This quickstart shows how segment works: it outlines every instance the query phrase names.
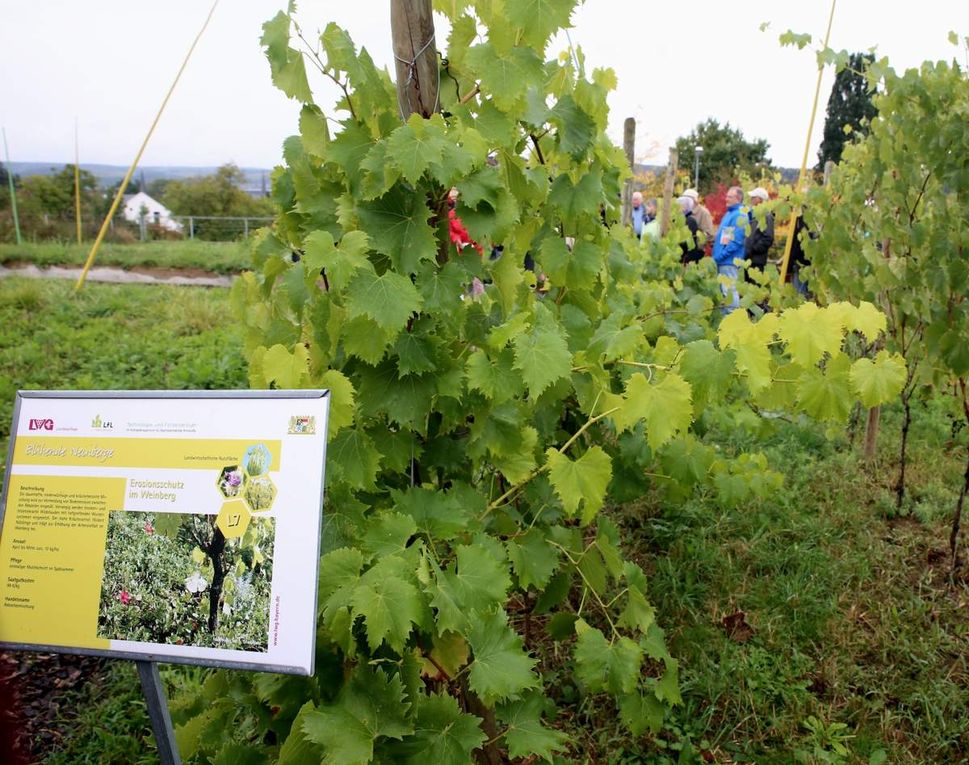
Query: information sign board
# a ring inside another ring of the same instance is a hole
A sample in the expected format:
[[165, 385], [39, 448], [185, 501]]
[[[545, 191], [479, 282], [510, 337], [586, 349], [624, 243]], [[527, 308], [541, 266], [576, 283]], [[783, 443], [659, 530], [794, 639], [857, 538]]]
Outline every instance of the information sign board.
[[14, 647], [303, 674], [313, 674], [319, 549], [329, 393], [318, 391], [140, 392], [18, 392], [0, 510], [0, 644]]

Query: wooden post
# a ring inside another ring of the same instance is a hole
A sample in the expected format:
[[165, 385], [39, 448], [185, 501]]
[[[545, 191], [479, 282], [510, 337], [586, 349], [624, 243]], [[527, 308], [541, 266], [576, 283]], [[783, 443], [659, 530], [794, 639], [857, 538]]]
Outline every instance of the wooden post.
[[830, 178], [832, 171], [834, 167], [834, 162], [830, 160], [825, 162], [823, 173], [823, 185], [826, 187], [829, 183]]
[[22, 245], [22, 238], [20, 229], [16, 195], [16, 190], [14, 182], [14, 177], [10, 162], [5, 131], [3, 128], [2, 134], [4, 147], [6, 166], [11, 203], [12, 213], [15, 230], [15, 236], [17, 245]]
[[411, 114], [417, 113], [426, 118], [438, 111], [438, 94], [440, 83], [440, 73], [435, 42], [431, 0], [391, 0], [391, 18], [393, 49], [395, 60], [397, 96], [402, 119], [406, 121]]
[[[635, 118], [629, 117], [624, 121], [624, 150], [629, 167], [631, 172], [634, 172], [634, 152], [636, 123]], [[631, 223], [631, 201], [633, 190], [634, 178], [628, 178], [624, 185], [622, 195], [622, 222], [623, 226], [629, 226]]]
[[675, 177], [678, 160], [678, 151], [671, 147], [664, 185], [663, 204], [660, 231], [661, 236], [665, 236], [669, 230], [671, 217], [671, 210]]

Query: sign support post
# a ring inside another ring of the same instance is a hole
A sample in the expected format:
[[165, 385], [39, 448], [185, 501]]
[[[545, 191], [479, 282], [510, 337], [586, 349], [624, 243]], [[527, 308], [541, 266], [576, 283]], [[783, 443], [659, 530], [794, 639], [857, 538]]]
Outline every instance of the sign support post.
[[152, 661], [136, 660], [142, 688], [157, 746], [161, 765], [182, 765], [175, 739], [164, 688], [160, 678], [157, 664]]

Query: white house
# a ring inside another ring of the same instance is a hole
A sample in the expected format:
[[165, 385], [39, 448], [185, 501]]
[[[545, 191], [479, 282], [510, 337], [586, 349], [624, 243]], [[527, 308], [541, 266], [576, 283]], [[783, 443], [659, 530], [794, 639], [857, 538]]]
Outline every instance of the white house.
[[172, 219], [172, 212], [156, 200], [144, 192], [126, 196], [124, 202], [123, 214], [124, 219], [139, 224], [143, 217], [147, 225], [158, 225], [170, 231], [182, 231], [183, 225]]

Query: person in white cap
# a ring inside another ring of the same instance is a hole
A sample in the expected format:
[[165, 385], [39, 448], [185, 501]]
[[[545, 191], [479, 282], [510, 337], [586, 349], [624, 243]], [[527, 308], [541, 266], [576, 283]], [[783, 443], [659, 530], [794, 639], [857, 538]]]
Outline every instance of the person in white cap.
[[[766, 265], [769, 252], [774, 240], [774, 213], [769, 211], [763, 216], [763, 226], [754, 210], [769, 199], [769, 194], [764, 188], [758, 187], [747, 193], [751, 207], [748, 214], [750, 227], [744, 241], [745, 251], [745, 258], [751, 262], [751, 267], [763, 271]], [[751, 281], [748, 275], [747, 281]]]
[[698, 228], [706, 237], [706, 241], [712, 241], [716, 230], [713, 221], [712, 215], [708, 209], [700, 203], [697, 190], [691, 188], [685, 190], [682, 195], [691, 198], [694, 202], [693, 215], [696, 220]]

